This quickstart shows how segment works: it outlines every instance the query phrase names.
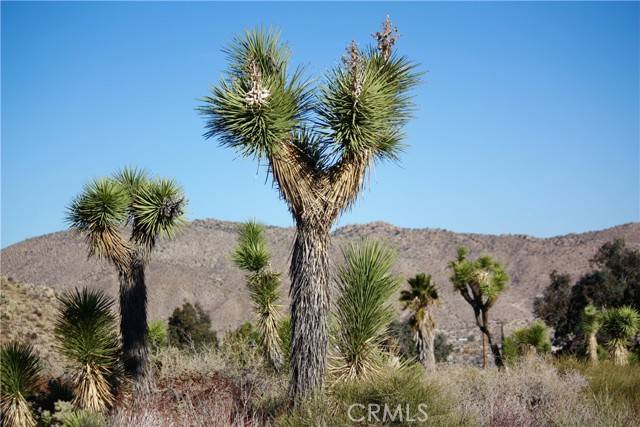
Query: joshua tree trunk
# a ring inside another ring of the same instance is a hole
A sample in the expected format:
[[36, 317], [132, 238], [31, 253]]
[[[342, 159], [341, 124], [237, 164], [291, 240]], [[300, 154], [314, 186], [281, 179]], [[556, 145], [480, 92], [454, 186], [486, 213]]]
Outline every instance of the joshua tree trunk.
[[426, 324], [417, 326], [414, 337], [415, 341], [419, 360], [424, 367], [429, 372], [433, 372], [436, 365], [434, 347], [435, 336], [433, 328]]
[[611, 354], [614, 364], [619, 366], [623, 366], [628, 364], [628, 353], [625, 345], [621, 342], [615, 342], [612, 347]]
[[483, 368], [486, 368], [488, 364], [487, 355], [487, 347], [489, 347], [493, 353], [495, 365], [500, 369], [504, 368], [504, 364], [501, 350], [499, 345], [493, 343], [491, 334], [488, 323], [488, 315], [487, 311], [478, 308], [475, 312], [476, 316], [476, 322], [483, 335]]
[[136, 391], [144, 393], [150, 392], [151, 386], [151, 377], [148, 373], [148, 355], [147, 338], [148, 334], [146, 305], [147, 301], [144, 269], [145, 265], [144, 258], [139, 254], [135, 254], [132, 259], [129, 271], [120, 274], [120, 312], [121, 318], [120, 329], [122, 340], [123, 361], [125, 372], [134, 379]]
[[596, 332], [591, 332], [588, 336], [587, 354], [588, 358], [590, 364], [598, 364], [597, 343]]
[[320, 227], [316, 224], [310, 225], [301, 220], [297, 226], [297, 232], [292, 255], [291, 272], [292, 283], [290, 291], [291, 303], [292, 334], [289, 395], [293, 397], [305, 396], [319, 389], [322, 385], [326, 362], [327, 338], [328, 340], [327, 322], [329, 306], [328, 271], [329, 266], [328, 253], [329, 227]]

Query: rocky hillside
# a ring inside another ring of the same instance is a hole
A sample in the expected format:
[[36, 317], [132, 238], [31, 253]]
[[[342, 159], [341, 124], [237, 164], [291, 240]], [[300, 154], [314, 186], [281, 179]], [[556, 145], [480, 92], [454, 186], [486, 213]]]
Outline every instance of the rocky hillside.
[[54, 328], [57, 311], [57, 294], [52, 288], [41, 285], [18, 283], [3, 277], [0, 280], [0, 318], [2, 330], [0, 337], [0, 345], [13, 341], [27, 342], [33, 345], [44, 364], [44, 369], [54, 374], [61, 374], [64, 363], [62, 357], [54, 349]]
[[[461, 298], [453, 293], [448, 277], [447, 264], [455, 256], [458, 245], [470, 246], [473, 255], [488, 253], [505, 263], [512, 278], [511, 286], [499, 300], [492, 319], [506, 322], [507, 330], [532, 318], [532, 300], [548, 284], [548, 274], [555, 269], [577, 276], [589, 270], [589, 260], [603, 242], [622, 237], [632, 246], [640, 247], [640, 223], [631, 223], [600, 231], [542, 239], [521, 235], [492, 235], [466, 234], [434, 229], [404, 229], [381, 222], [343, 227], [335, 231], [331, 251], [334, 262], [341, 262], [340, 247], [350, 241], [366, 237], [381, 240], [396, 248], [399, 256], [396, 268], [397, 274], [405, 278], [422, 271], [433, 274], [440, 288], [444, 303], [437, 314], [440, 328], [458, 338], [466, 337], [473, 329], [471, 310]], [[186, 226], [175, 240], [160, 242], [152, 257], [147, 273], [149, 290], [149, 310], [152, 318], [166, 318], [176, 306], [185, 301], [199, 302], [210, 314], [216, 330], [227, 330], [252, 317], [242, 274], [232, 263], [229, 255], [236, 242], [237, 223], [212, 220], [196, 220]], [[44, 285], [57, 290], [86, 286], [104, 289], [115, 296], [117, 289], [117, 278], [112, 267], [105, 262], [87, 259], [85, 244], [81, 237], [70, 232], [59, 232], [24, 241], [2, 250], [2, 275], [17, 281]], [[294, 234], [293, 228], [269, 227], [267, 233], [274, 255], [274, 267], [286, 272]], [[288, 282], [283, 290], [283, 305], [287, 302]]]

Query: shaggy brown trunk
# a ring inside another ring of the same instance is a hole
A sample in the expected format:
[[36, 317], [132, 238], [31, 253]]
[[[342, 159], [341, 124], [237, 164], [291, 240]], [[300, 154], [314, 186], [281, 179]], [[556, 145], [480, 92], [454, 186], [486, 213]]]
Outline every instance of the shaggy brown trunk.
[[482, 337], [482, 368], [486, 368], [488, 364], [487, 351], [487, 337], [483, 332]]
[[624, 343], [620, 342], [615, 342], [612, 347], [611, 354], [614, 364], [620, 366], [628, 365], [628, 352]]
[[150, 392], [153, 380], [149, 374], [147, 338], [148, 334], [146, 305], [147, 301], [144, 269], [145, 265], [144, 258], [136, 253], [131, 262], [129, 272], [119, 274], [120, 284], [120, 314], [121, 318], [120, 329], [122, 340], [123, 363], [125, 371], [134, 381], [134, 386], [137, 391], [145, 394]]
[[598, 347], [597, 341], [596, 334], [597, 333], [593, 332], [588, 335], [587, 355], [590, 364], [597, 364], [598, 362], [597, 345]]
[[290, 291], [291, 305], [292, 335], [290, 369], [289, 395], [296, 404], [303, 398], [321, 389], [326, 365], [326, 355], [328, 335], [327, 322], [329, 307], [328, 273], [329, 265], [328, 253], [329, 231], [330, 226], [320, 227], [316, 224], [309, 224], [298, 220], [296, 237], [293, 249], [291, 269], [290, 273], [292, 282]]
[[476, 312], [476, 321], [483, 335], [482, 347], [483, 349], [483, 368], [488, 367], [487, 348], [488, 346], [490, 348], [494, 357], [494, 364], [500, 369], [504, 368], [504, 363], [501, 350], [499, 345], [493, 343], [491, 333], [489, 329], [488, 318], [488, 314], [486, 310], [480, 310]]
[[429, 319], [424, 322], [416, 328], [414, 338], [418, 355], [418, 358], [420, 362], [428, 372], [434, 372], [436, 366], [434, 346], [435, 336], [435, 329], [429, 325]]

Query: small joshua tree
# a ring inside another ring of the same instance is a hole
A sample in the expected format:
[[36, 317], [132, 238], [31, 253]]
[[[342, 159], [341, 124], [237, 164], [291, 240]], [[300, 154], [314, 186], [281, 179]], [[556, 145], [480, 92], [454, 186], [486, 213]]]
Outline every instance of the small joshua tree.
[[586, 353], [590, 364], [598, 364], [598, 348], [597, 335], [602, 325], [602, 312], [590, 303], [584, 309], [581, 321], [581, 328], [587, 339]]
[[67, 359], [74, 375], [74, 406], [96, 412], [104, 412], [113, 404], [113, 391], [115, 383], [122, 374], [119, 361], [120, 349], [118, 336], [116, 332], [117, 324], [113, 312], [114, 300], [108, 297], [101, 291], [84, 289], [65, 293], [59, 299], [60, 306], [54, 332], [59, 350]]
[[608, 345], [611, 357], [616, 365], [624, 365], [628, 364], [628, 353], [627, 346], [630, 340], [638, 331], [640, 327], [640, 314], [634, 309], [628, 306], [604, 310], [602, 324], [602, 330], [609, 338]]
[[528, 326], [515, 330], [510, 337], [504, 338], [503, 343], [502, 354], [504, 359], [508, 361], [514, 359], [518, 356], [525, 356], [533, 354], [545, 354], [551, 352], [550, 330], [542, 320], [536, 320]]
[[410, 323], [414, 332], [414, 339], [419, 360], [428, 371], [434, 371], [436, 362], [435, 355], [435, 321], [432, 315], [431, 310], [432, 306], [439, 302], [438, 292], [435, 284], [432, 280], [431, 275], [427, 275], [421, 273], [408, 280], [411, 289], [401, 291], [400, 299], [404, 309], [411, 311]]
[[327, 321], [329, 310], [329, 243], [331, 227], [340, 215], [353, 204], [364, 184], [367, 171], [376, 160], [396, 159], [401, 149], [402, 129], [409, 117], [412, 106], [409, 92], [419, 80], [414, 65], [405, 58], [391, 52], [398, 37], [388, 18], [381, 32], [376, 34], [377, 47], [361, 51], [355, 43], [350, 44], [342, 64], [330, 72], [316, 90], [303, 77], [300, 69], [290, 73], [288, 69], [290, 54], [274, 32], [249, 31], [234, 41], [227, 51], [230, 65], [223, 79], [203, 101], [200, 111], [207, 118], [205, 138], [217, 137], [221, 144], [234, 149], [245, 156], [255, 158], [268, 164], [268, 170], [281, 196], [285, 200], [296, 223], [296, 232], [291, 261], [291, 319], [292, 323], [289, 394], [297, 402], [303, 397], [319, 390], [323, 384], [328, 337]]
[[[147, 297], [145, 270], [149, 257], [159, 237], [165, 235], [171, 238], [182, 221], [185, 199], [181, 190], [173, 181], [165, 179], [151, 179], [141, 170], [125, 169], [112, 177], [95, 180], [85, 186], [83, 192], [73, 201], [68, 210], [68, 220], [72, 229], [79, 231], [85, 236], [89, 256], [107, 259], [116, 268], [120, 285], [120, 331], [122, 338], [124, 369], [135, 381], [136, 390], [148, 392], [152, 383], [148, 370], [148, 334], [146, 305]], [[130, 226], [131, 233], [128, 239], [120, 233], [125, 226]]]
[[264, 227], [253, 221], [241, 225], [239, 235], [239, 243], [232, 255], [233, 260], [237, 266], [248, 272], [247, 279], [247, 285], [257, 318], [257, 327], [261, 335], [261, 344], [267, 360], [276, 371], [281, 371], [283, 364], [283, 355], [281, 342], [278, 330], [279, 321], [281, 317], [279, 304], [281, 283], [280, 274], [271, 270], [270, 265], [271, 256], [269, 252], [264, 234]]
[[34, 391], [41, 368], [40, 360], [36, 355], [31, 345], [12, 342], [2, 347], [0, 354], [0, 406], [3, 424], [9, 427], [36, 427], [36, 422], [32, 410], [27, 400]]
[[332, 347], [336, 350], [332, 360], [331, 372], [340, 380], [349, 380], [369, 378], [378, 374], [384, 369], [385, 357], [382, 350], [383, 341], [396, 312], [389, 301], [399, 286], [399, 280], [390, 273], [395, 260], [395, 253], [378, 242], [364, 241], [349, 246], [343, 253], [346, 262], [338, 268], [336, 282], [337, 299], [334, 306], [335, 328]]
[[492, 336], [489, 326], [489, 312], [496, 302], [500, 294], [507, 286], [509, 278], [502, 265], [488, 256], [482, 256], [475, 260], [467, 259], [468, 251], [465, 247], [459, 247], [456, 260], [449, 263], [449, 267], [452, 272], [450, 279], [454, 287], [473, 309], [476, 324], [483, 334], [482, 347], [483, 367], [487, 367], [487, 345], [493, 353], [496, 366], [500, 367], [504, 366], [500, 348], [498, 344], [493, 342]]

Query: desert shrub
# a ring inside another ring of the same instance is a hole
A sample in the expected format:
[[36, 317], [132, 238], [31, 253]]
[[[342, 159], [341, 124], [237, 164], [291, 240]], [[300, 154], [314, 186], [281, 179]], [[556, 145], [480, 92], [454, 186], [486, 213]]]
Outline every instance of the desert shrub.
[[120, 344], [116, 329], [116, 320], [113, 312], [114, 300], [98, 290], [85, 289], [65, 292], [59, 299], [60, 306], [54, 331], [58, 348], [67, 360], [73, 372], [74, 382], [74, 403], [78, 408], [98, 412], [105, 411], [114, 402], [114, 390], [123, 373], [120, 363]]
[[539, 354], [545, 354], [551, 352], [550, 332], [548, 327], [541, 320], [536, 320], [529, 326], [515, 330], [510, 337], [505, 338], [502, 349], [505, 360], [513, 362], [519, 357], [532, 352]]
[[607, 404], [612, 407], [613, 412], [618, 412], [622, 416], [626, 415], [636, 419], [640, 419], [640, 366], [631, 364], [626, 366], [618, 366], [608, 360], [596, 365], [587, 364], [573, 357], [562, 357], [555, 361], [555, 364], [561, 372], [575, 371], [580, 373], [588, 380], [590, 387], [586, 397], [593, 400], [598, 405]]
[[172, 346], [195, 350], [199, 350], [205, 347], [218, 347], [218, 342], [216, 332], [211, 330], [211, 321], [209, 316], [198, 303], [194, 305], [186, 301], [181, 307], [177, 307], [173, 312], [168, 321], [168, 330], [169, 342]]
[[455, 404], [453, 409], [466, 420], [482, 425], [503, 426], [521, 425], [526, 426], [569, 425], [605, 425], [597, 407], [587, 398], [590, 392], [589, 385], [586, 378], [574, 369], [560, 369], [540, 357], [527, 357], [519, 360], [505, 371], [494, 369], [484, 370], [469, 366], [448, 365], [437, 370], [435, 376], [442, 389], [447, 391]]
[[376, 378], [335, 383], [324, 395], [304, 402], [299, 407], [275, 420], [275, 425], [284, 426], [338, 425], [342, 426], [357, 425], [412, 425], [447, 426], [462, 425], [461, 420], [451, 412], [451, 404], [437, 383], [429, 381], [422, 368], [415, 363], [400, 369], [389, 369]]
[[35, 420], [32, 409], [27, 400], [33, 393], [41, 370], [41, 363], [31, 345], [12, 342], [2, 347], [0, 351], [0, 406], [3, 425], [11, 427], [28, 427], [35, 426]]
[[221, 349], [221, 352], [227, 363], [235, 369], [247, 370], [252, 368], [261, 369], [263, 362], [265, 361], [263, 352], [260, 349], [260, 333], [256, 329], [251, 322], [247, 321], [234, 330], [228, 331], [225, 335]]
[[153, 350], [157, 350], [168, 345], [169, 341], [168, 334], [168, 329], [167, 325], [164, 321], [160, 320], [149, 321], [148, 328], [148, 338], [150, 346]]
[[453, 350], [453, 344], [448, 343], [447, 336], [443, 333], [437, 333], [435, 337], [434, 344], [436, 362], [444, 362], [448, 361], [450, 355]]
[[72, 403], [67, 401], [57, 401], [55, 405], [53, 413], [49, 411], [43, 412], [40, 422], [43, 426], [70, 427], [107, 427], [107, 420], [105, 416], [99, 413], [86, 410], [77, 410]]

